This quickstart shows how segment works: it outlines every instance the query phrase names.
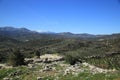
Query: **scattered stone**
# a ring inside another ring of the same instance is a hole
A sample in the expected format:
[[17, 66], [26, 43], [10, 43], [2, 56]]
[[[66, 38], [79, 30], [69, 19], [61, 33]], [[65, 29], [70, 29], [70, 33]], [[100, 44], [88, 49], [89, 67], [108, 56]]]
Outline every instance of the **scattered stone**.
[[38, 58], [39, 59], [36, 59], [32, 62], [35, 63], [41, 63], [42, 61], [42, 60]]
[[10, 68], [14, 68], [12, 66], [5, 64], [0, 64], [0, 69]]
[[16, 76], [15, 75], [14, 80], [20, 80], [20, 76]]
[[37, 77], [37, 80], [43, 80], [43, 77]]
[[51, 71], [52, 69], [53, 68], [49, 66], [45, 66], [45, 69], [44, 67], [43, 72], [46, 71]]
[[64, 72], [64, 76], [70, 74], [70, 69], [66, 69]]
[[[45, 56], [40, 58], [31, 58], [25, 59], [27, 63], [28, 61], [28, 68], [31, 69], [36, 68], [33, 72], [36, 73], [47, 73], [47, 71], [49, 71], [48, 73], [51, 72], [49, 73], [53, 72], [55, 73], [54, 76], [57, 76], [58, 74], [59, 73], [65, 76], [70, 74], [78, 76], [77, 75], [81, 72], [89, 72], [93, 74], [100, 73], [114, 72], [116, 71], [115, 69], [111, 70], [110, 70], [99, 68], [93, 65], [88, 64], [90, 63], [82, 62], [77, 62], [77, 63], [73, 65], [67, 64], [65, 64], [61, 56], [60, 58], [55, 57], [57, 56], [53, 57], [49, 55], [50, 57]], [[9, 75], [8, 77], [12, 77], [19, 78], [15, 80], [19, 80], [20, 75], [24, 72], [20, 70], [18, 70], [14, 72]], [[43, 80], [43, 77], [37, 77], [37, 80]], [[5, 78], [2, 80], [12, 80], [9, 78]], [[25, 74], [29, 75], [30, 73], [28, 72]], [[43, 67], [39, 68], [36, 67], [41, 66]], [[0, 65], [0, 68], [4, 67]], [[46, 76], [48, 75], [49, 77], [49, 74], [46, 74]], [[57, 78], [54, 79], [58, 80]]]
[[43, 63], [51, 63], [53, 61], [51, 59], [47, 58], [46, 57], [43, 61]]
[[4, 78], [2, 79], [4, 80], [12, 80], [12, 78], [6, 78], [8, 77]]
[[25, 62], [26, 64], [30, 64], [33, 63], [34, 59], [33, 61], [33, 58], [25, 58]]
[[33, 68], [34, 66], [34, 64], [28, 64], [29, 69], [30, 68]]

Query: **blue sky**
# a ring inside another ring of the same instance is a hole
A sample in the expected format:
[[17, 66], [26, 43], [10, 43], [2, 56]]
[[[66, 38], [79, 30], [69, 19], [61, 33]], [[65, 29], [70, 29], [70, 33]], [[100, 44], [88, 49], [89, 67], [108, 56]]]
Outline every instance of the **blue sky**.
[[119, 33], [120, 31], [120, 0], [0, 0], [0, 25], [1, 27], [6, 26], [21, 27], [25, 27], [31, 30], [42, 31], [61, 32], [66, 32], [81, 33], [100, 34], [104, 34]]

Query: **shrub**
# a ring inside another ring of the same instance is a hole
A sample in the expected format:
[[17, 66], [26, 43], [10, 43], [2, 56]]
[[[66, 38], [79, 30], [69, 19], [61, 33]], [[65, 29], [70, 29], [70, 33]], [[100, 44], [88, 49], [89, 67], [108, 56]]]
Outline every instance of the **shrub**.
[[66, 54], [65, 57], [65, 61], [70, 64], [73, 65], [78, 61], [79, 61], [79, 57], [73, 53], [68, 53], [70, 54]]
[[37, 58], [40, 58], [40, 53], [37, 49], [37, 51], [35, 51], [35, 56], [37, 56]]
[[14, 66], [18, 66], [26, 64], [24, 62], [24, 57], [22, 53], [17, 49], [18, 50], [15, 50], [10, 54], [8, 64]]

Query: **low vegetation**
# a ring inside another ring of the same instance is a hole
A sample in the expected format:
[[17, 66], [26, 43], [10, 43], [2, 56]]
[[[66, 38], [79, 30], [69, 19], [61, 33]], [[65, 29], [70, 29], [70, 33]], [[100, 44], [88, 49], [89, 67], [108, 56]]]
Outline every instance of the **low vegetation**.
[[18, 50], [14, 50], [10, 55], [8, 59], [8, 64], [14, 66], [18, 66], [25, 65], [24, 58], [23, 54], [17, 49]]

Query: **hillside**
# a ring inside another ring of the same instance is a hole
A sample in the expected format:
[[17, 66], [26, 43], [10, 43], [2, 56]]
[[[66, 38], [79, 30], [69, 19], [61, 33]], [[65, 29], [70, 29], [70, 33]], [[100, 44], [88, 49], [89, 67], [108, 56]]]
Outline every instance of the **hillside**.
[[[101, 35], [81, 34], [75, 34], [67, 32], [61, 33], [40, 33], [23, 28], [3, 27], [1, 28], [0, 29], [0, 79], [4, 79], [6, 77], [12, 78], [14, 80], [28, 80], [26, 79], [32, 80], [36, 80], [38, 76], [39, 77], [43, 77], [41, 78], [44, 80], [48, 79], [53, 80], [59, 77], [57, 80], [79, 80], [80, 77], [82, 80], [86, 80], [86, 77], [91, 80], [96, 80], [97, 77], [100, 76], [103, 78], [99, 80], [113, 80], [120, 79], [119, 75], [120, 71], [120, 61], [119, 63], [120, 57], [120, 33], [108, 35]], [[15, 64], [17, 64], [14, 62], [22, 58], [20, 56], [25, 57], [24, 58], [25, 63], [23, 67], [22, 65], [14, 67], [13, 65], [9, 66], [8, 64], [10, 60]], [[66, 78], [63, 74], [65, 73], [64, 71], [68, 70], [69, 68], [68, 74], [66, 74]], [[46, 71], [42, 73], [40, 71], [45, 69], [49, 70], [51, 71]], [[15, 56], [16, 52], [19, 56]], [[14, 58], [8, 59], [12, 56]], [[59, 60], [58, 61], [58, 57], [61, 59]], [[15, 61], [10, 59], [14, 59], [15, 58]], [[46, 54], [48, 55], [46, 57], [45, 53]], [[18, 69], [19, 70], [21, 71], [19, 73]], [[18, 76], [20, 77], [18, 79], [17, 75]], [[31, 79], [28, 78], [31, 77]], [[60, 55], [58, 56], [55, 55]], [[7, 75], [10, 74], [12, 75]]]

